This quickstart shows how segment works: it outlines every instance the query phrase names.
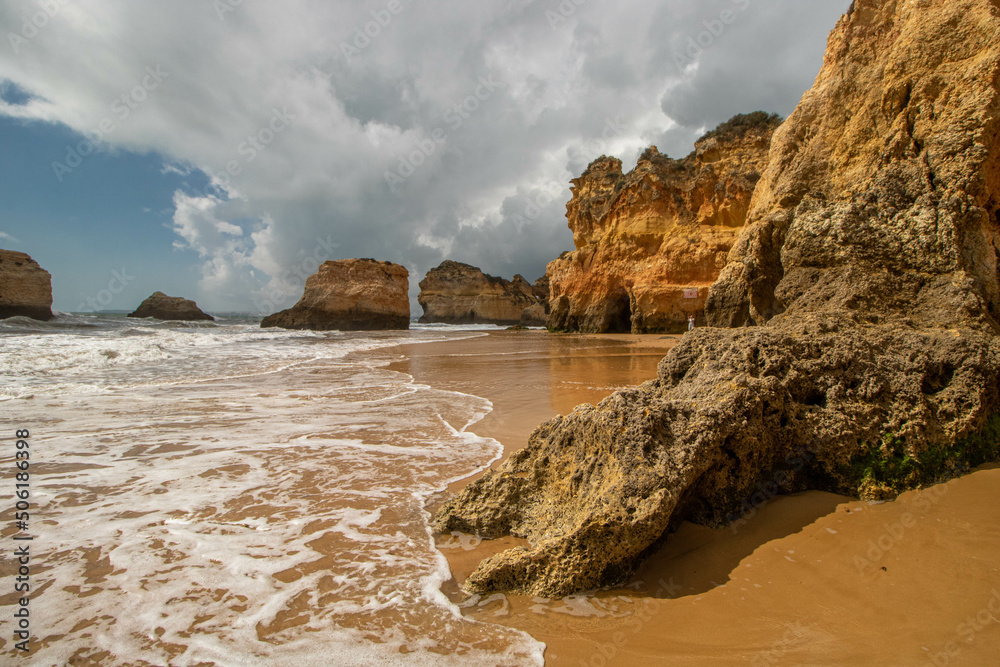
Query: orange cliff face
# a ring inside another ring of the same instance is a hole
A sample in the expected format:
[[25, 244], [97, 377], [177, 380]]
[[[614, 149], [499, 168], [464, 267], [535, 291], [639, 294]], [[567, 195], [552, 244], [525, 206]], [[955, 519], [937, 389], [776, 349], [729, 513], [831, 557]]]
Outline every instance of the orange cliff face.
[[906, 3], [881, 0], [856, 0], [829, 38], [823, 69], [792, 115], [775, 133], [768, 163], [754, 196], [748, 223], [709, 298], [708, 319], [714, 327], [735, 327], [824, 312], [877, 324], [897, 315], [919, 326], [935, 325], [950, 329], [973, 320], [996, 330], [1000, 325], [1000, 2], [996, 0], [924, 0]]
[[[711, 284], [717, 279], [745, 222], [756, 183], [765, 168], [771, 136], [778, 123], [777, 117], [760, 113], [736, 117], [696, 143], [696, 151], [683, 160], [670, 159], [651, 147], [642, 154], [634, 171], [623, 175], [621, 160], [603, 156], [592, 163], [581, 177], [573, 180], [573, 196], [566, 209], [576, 248], [548, 265], [547, 275], [551, 283], [549, 329], [586, 332], [668, 333], [685, 330], [690, 312], [700, 316]], [[685, 290], [697, 290], [697, 298], [685, 298]]]

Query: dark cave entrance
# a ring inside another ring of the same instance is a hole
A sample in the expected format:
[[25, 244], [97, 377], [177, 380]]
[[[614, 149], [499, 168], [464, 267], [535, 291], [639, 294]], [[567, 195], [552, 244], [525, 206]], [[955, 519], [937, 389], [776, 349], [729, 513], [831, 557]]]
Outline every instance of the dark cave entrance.
[[632, 329], [632, 318], [631, 301], [629, 295], [623, 291], [617, 297], [609, 306], [607, 324], [607, 333], [631, 333]]

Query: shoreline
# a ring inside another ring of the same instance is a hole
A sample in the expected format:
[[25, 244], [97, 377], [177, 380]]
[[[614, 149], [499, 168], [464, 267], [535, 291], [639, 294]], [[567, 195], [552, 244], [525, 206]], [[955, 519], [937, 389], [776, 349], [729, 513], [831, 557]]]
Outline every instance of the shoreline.
[[[683, 664], [835, 664], [872, 658], [894, 664], [976, 664], [1000, 653], [1000, 622], [976, 622], [984, 609], [1000, 620], [1000, 565], [994, 555], [1000, 548], [1000, 466], [985, 466], [964, 477], [920, 491], [906, 493], [894, 502], [873, 504], [819, 491], [768, 498], [742, 519], [718, 531], [685, 522], [636, 572], [628, 586], [552, 601], [516, 596], [492, 596], [484, 600], [464, 595], [458, 584], [487, 556], [526, 542], [513, 538], [482, 542], [471, 536], [441, 535], [437, 542], [454, 576], [441, 590], [470, 618], [524, 630], [547, 645], [546, 665]], [[490, 332], [486, 336], [459, 341], [398, 346], [405, 358], [388, 367], [412, 375], [417, 382], [480, 396], [492, 402], [495, 409], [468, 430], [499, 441], [505, 449], [493, 468], [527, 443], [527, 435], [543, 422], [583, 402], [596, 402], [619, 387], [655, 378], [656, 363], [678, 337], [554, 335], [543, 332]], [[482, 472], [450, 486], [449, 495], [472, 483]]]
[[[454, 341], [403, 343], [390, 349], [399, 351], [403, 358], [388, 365], [387, 370], [406, 373], [422, 384], [473, 395], [490, 400], [494, 409], [468, 429], [480, 436], [495, 439], [503, 446], [502, 456], [489, 467], [498, 468], [513, 453], [527, 446], [528, 437], [538, 426], [559, 414], [567, 414], [580, 404], [597, 402], [617, 390], [655, 378], [657, 364], [680, 336], [614, 334], [550, 334], [542, 329], [521, 331], [486, 331], [486, 335]], [[449, 485], [447, 493], [455, 493], [482, 476], [485, 470]], [[506, 365], [505, 374], [496, 374], [493, 367], [498, 358]], [[607, 364], [594, 363], [599, 357], [608, 360]], [[527, 375], [515, 376], [521, 368]]]

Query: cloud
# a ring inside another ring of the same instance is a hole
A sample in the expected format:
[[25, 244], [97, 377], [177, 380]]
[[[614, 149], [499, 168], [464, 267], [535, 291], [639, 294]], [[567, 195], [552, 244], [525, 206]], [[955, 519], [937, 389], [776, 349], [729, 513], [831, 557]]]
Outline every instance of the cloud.
[[[321, 255], [374, 257], [404, 263], [416, 277], [448, 257], [477, 264], [490, 273], [538, 278], [546, 263], [573, 244], [563, 216], [569, 181], [603, 152], [631, 162], [652, 142], [674, 155], [687, 153], [699, 132], [737, 113], [762, 108], [788, 114], [819, 69], [826, 35], [849, 0], [670, 0], [663, 2], [593, 0], [583, 4], [520, 0], [401, 2], [398, 14], [388, 12], [386, 2], [295, 0], [279, 3], [246, 1], [219, 15], [213, 3], [192, 0], [170, 2], [94, 0], [66, 5], [17, 50], [0, 49], [0, 78], [28, 95], [17, 104], [0, 100], [0, 114], [92, 132], [105, 122], [103, 149], [161, 153], [165, 172], [208, 174], [210, 187], [176, 193], [173, 220], [176, 253], [201, 271], [199, 302], [215, 309], [285, 306], [297, 297], [302, 269]], [[693, 57], [685, 60], [685, 50], [728, 9], [737, 17]], [[27, 0], [0, 4], [0, 25], [19, 26], [38, 6]], [[554, 197], [531, 216], [523, 214], [542, 191]], [[150, 89], [150, 67], [163, 80]]]
[[217, 214], [224, 202], [213, 196], [194, 197], [178, 192], [174, 197], [175, 212], [173, 221], [175, 233], [184, 240], [173, 243], [176, 248], [189, 248], [195, 251], [202, 257], [217, 254], [220, 249], [230, 251], [241, 246], [239, 237], [243, 236], [243, 230], [239, 227], [218, 218]]
[[202, 288], [211, 294], [242, 302], [241, 293], [247, 286], [246, 281], [252, 268], [251, 255], [252, 250], [242, 228], [225, 220], [229, 204], [214, 196], [191, 196], [178, 191], [174, 198], [175, 212], [173, 218], [173, 230], [179, 238], [173, 243], [175, 250], [193, 250], [201, 260]]
[[19, 244], [20, 240], [5, 232], [0, 231], [0, 241], [6, 243]]
[[166, 174], [175, 174], [184, 177], [188, 176], [192, 173], [192, 169], [190, 165], [181, 165], [169, 163], [165, 163], [161, 169], [161, 173]]

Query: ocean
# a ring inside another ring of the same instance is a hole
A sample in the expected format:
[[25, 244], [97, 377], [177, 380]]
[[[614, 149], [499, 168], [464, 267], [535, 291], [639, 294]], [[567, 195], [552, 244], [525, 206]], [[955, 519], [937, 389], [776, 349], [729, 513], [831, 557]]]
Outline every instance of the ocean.
[[[486, 335], [475, 327], [415, 326], [410, 332], [326, 333], [261, 330], [258, 317], [229, 316], [212, 323], [165, 323], [108, 315], [62, 315], [48, 324], [17, 317], [0, 322], [0, 412], [5, 433], [0, 441], [6, 463], [2, 532], [6, 546], [30, 544], [30, 657], [17, 664], [46, 665], [541, 665], [544, 646], [519, 630], [468, 619], [439, 590], [451, 575], [429, 532], [426, 504], [449, 484], [481, 470], [502, 455], [499, 442], [475, 435], [473, 426], [493, 408], [487, 399], [417, 383], [412, 376], [387, 368], [401, 357], [395, 345], [466, 339]], [[3, 582], [0, 586], [0, 656], [10, 665], [16, 657], [14, 547], [3, 550]], [[26, 429], [30, 435], [30, 519], [18, 528], [13, 498], [15, 433]]]

